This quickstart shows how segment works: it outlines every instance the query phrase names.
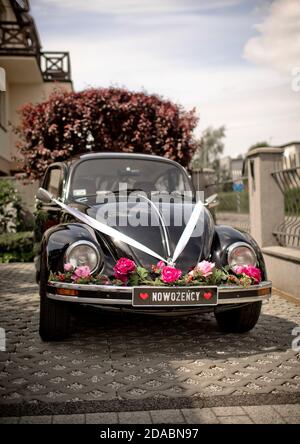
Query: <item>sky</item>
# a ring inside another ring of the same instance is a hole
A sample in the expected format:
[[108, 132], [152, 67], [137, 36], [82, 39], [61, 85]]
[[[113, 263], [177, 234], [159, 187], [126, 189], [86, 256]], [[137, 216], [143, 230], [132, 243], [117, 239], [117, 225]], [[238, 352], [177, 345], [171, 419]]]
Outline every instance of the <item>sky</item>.
[[198, 137], [207, 126], [218, 127], [222, 125], [226, 126], [225, 154], [233, 157], [245, 153], [252, 144], [262, 141], [277, 145], [300, 140], [300, 91], [292, 87], [296, 72], [300, 72], [300, 0], [83, 0], [31, 0], [31, 12], [36, 21], [44, 51], [69, 51], [71, 56], [72, 75], [75, 91], [91, 87], [123, 86], [135, 91], [145, 90], [149, 93], [155, 93], [182, 105], [188, 110], [195, 107], [200, 120], [195, 132]]

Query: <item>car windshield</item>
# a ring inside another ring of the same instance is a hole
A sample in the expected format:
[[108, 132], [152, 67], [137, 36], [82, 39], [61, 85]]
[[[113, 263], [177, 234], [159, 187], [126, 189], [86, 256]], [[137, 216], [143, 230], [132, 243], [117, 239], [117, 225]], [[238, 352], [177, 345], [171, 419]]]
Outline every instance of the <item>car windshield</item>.
[[71, 182], [70, 195], [72, 199], [79, 200], [91, 196], [96, 196], [106, 192], [110, 192], [119, 193], [121, 183], [121, 190], [126, 187], [129, 192], [139, 190], [149, 193], [154, 192], [166, 192], [170, 193], [175, 192], [182, 193], [192, 191], [187, 175], [175, 164], [167, 162], [147, 159], [129, 158], [96, 158], [85, 160], [79, 163], [73, 173]]

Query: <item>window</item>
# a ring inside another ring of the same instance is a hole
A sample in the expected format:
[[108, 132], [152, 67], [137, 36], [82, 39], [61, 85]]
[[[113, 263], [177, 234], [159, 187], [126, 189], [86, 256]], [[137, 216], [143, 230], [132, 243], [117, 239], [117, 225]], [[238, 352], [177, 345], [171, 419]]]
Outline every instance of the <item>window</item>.
[[59, 197], [61, 192], [62, 174], [62, 170], [59, 168], [51, 168], [48, 172], [46, 179], [46, 189], [55, 197]]
[[120, 183], [127, 183], [127, 191], [134, 190], [141, 190], [147, 193], [158, 191], [166, 191], [170, 193], [176, 191], [182, 192], [187, 191], [192, 191], [187, 177], [178, 165], [163, 160], [159, 161], [157, 160], [121, 157], [119, 158], [115, 157], [113, 158], [96, 158], [80, 162], [76, 168], [73, 175], [71, 189], [74, 198], [81, 198], [87, 196], [94, 196], [101, 191], [108, 191], [118, 192]]

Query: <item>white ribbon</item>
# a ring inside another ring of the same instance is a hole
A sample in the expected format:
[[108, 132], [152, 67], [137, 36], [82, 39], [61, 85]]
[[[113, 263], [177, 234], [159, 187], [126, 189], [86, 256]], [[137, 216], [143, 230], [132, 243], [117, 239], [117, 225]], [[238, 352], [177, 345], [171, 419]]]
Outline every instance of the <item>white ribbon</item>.
[[95, 229], [107, 235], [127, 244], [168, 264], [174, 264], [188, 242], [192, 234], [202, 210], [203, 204], [200, 200], [197, 202], [193, 210], [189, 220], [178, 242], [173, 255], [172, 259], [166, 259], [146, 246], [137, 241], [102, 222], [98, 221], [90, 216], [79, 211], [74, 208], [68, 206], [56, 199], [52, 198], [53, 202], [54, 202], [70, 214]]
[[93, 228], [116, 239], [121, 241], [154, 257], [165, 262], [169, 263], [169, 261], [165, 259], [154, 251], [128, 236], [109, 226], [75, 209], [64, 204], [56, 199], [52, 200], [62, 208], [75, 217]]
[[188, 222], [177, 244], [172, 257], [172, 262], [175, 263], [177, 259], [182, 252], [189, 240], [193, 232], [198, 220], [202, 210], [203, 204], [201, 201], [198, 201], [195, 206], [190, 217]]

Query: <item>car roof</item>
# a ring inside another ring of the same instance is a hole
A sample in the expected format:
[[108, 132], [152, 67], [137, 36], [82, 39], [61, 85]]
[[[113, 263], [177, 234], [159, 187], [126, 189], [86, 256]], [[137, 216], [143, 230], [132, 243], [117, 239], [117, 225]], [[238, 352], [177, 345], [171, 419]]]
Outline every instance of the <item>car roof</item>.
[[85, 160], [103, 158], [134, 158], [138, 159], [162, 161], [178, 164], [177, 162], [168, 158], [161, 156], [149, 154], [137, 153], [115, 152], [89, 152], [91, 153], [86, 153], [75, 155], [65, 161], [69, 164], [77, 163], [80, 160]]

